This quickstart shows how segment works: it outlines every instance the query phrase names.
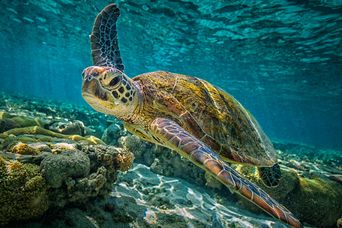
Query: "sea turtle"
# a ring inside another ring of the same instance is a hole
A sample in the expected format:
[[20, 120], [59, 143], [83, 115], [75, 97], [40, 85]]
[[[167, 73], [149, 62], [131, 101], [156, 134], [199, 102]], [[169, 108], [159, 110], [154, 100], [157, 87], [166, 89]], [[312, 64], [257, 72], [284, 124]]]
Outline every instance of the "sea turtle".
[[87, 67], [83, 72], [82, 95], [89, 105], [100, 112], [115, 116], [123, 121], [127, 130], [147, 141], [172, 149], [212, 175], [226, 186], [240, 194], [260, 207], [265, 211], [284, 222], [296, 227], [301, 226], [299, 221], [283, 206], [270, 197], [266, 192], [242, 176], [228, 165], [233, 162], [263, 167], [259, 169], [264, 182], [269, 185], [276, 185], [279, 178], [279, 168], [272, 143], [263, 132], [254, 118], [237, 100], [227, 93], [204, 80], [194, 77], [162, 71], [147, 73], [135, 77], [131, 79], [123, 73], [124, 69], [119, 50], [116, 27], [116, 21], [120, 14], [119, 10], [115, 4], [110, 4], [101, 11], [96, 18], [90, 38], [91, 42], [92, 56], [94, 66]]

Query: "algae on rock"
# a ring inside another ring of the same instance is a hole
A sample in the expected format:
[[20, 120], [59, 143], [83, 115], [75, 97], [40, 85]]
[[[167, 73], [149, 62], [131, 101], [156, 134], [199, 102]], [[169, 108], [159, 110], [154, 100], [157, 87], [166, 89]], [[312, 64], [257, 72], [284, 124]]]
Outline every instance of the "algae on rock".
[[312, 179], [304, 178], [300, 178], [299, 184], [296, 189], [289, 194], [286, 200], [287, 207], [291, 210], [300, 212], [298, 215], [300, 220], [306, 221], [311, 224], [316, 226], [325, 227], [330, 226], [332, 227], [336, 225], [337, 221], [342, 215], [342, 185], [334, 181], [327, 179], [323, 179], [318, 177]]
[[[282, 169], [282, 178], [281, 178], [278, 186], [272, 187], [265, 186], [262, 181], [255, 172], [251, 171], [255, 168], [245, 167], [238, 167], [237, 170], [241, 173], [249, 177], [252, 181], [256, 183], [275, 199], [286, 207], [302, 221], [314, 226], [325, 227], [334, 226], [341, 215], [342, 207], [342, 202], [341, 198], [342, 194], [342, 185], [338, 183], [325, 178], [316, 177], [311, 179], [304, 177], [300, 177], [297, 173], [290, 169]], [[256, 206], [251, 204], [244, 199], [241, 198], [240, 202], [242, 205], [250, 210], [257, 212], [263, 212]]]
[[47, 186], [45, 180], [40, 173], [39, 166], [32, 164], [24, 164], [17, 161], [5, 161], [0, 155], [0, 224], [5, 224], [12, 220], [23, 220], [40, 216], [47, 211], [49, 204], [47, 190]]
[[14, 221], [29, 219], [40, 216], [45, 213], [48, 209], [54, 209], [62, 208], [68, 204], [73, 203], [83, 203], [95, 197], [105, 197], [111, 190], [112, 184], [115, 182], [118, 171], [127, 171], [133, 162], [133, 154], [121, 148], [117, 148], [103, 145], [104, 143], [99, 139], [93, 136], [67, 135], [54, 132], [37, 125], [28, 127], [12, 128], [4, 132], [0, 133], [0, 203], [1, 207], [0, 214], [0, 224], [5, 224]]
[[69, 177], [74, 178], [78, 178], [87, 176], [89, 172], [90, 168], [90, 161], [88, 156], [82, 152], [76, 150], [74, 151], [65, 151], [59, 154], [51, 154], [46, 156], [43, 160], [40, 165], [42, 173], [46, 180], [48, 185], [53, 188], [57, 188], [61, 187], [64, 180]]

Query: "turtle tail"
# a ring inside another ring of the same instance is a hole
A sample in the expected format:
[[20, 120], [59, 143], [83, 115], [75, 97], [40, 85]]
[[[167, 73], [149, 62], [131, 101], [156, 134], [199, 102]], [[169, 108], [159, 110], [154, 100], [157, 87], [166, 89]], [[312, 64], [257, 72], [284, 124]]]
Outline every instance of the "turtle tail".
[[258, 167], [259, 175], [265, 185], [269, 187], [274, 187], [278, 186], [279, 183], [281, 178], [281, 172], [280, 167], [278, 163], [277, 163], [271, 167]]

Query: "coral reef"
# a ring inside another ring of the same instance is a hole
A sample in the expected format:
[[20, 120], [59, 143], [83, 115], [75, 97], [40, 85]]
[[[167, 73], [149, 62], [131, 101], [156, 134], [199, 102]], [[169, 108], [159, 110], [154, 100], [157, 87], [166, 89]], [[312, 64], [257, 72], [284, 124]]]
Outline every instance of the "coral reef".
[[106, 128], [102, 135], [101, 140], [108, 144], [113, 145], [118, 145], [118, 141], [121, 136], [126, 136], [127, 134], [127, 132], [123, 125], [118, 123], [113, 123], [107, 128]]
[[90, 160], [88, 156], [82, 152], [78, 151], [65, 151], [61, 153], [56, 155], [52, 154], [46, 156], [43, 160], [40, 165], [42, 173], [46, 180], [48, 185], [53, 188], [60, 188], [64, 180], [68, 178], [79, 178], [87, 176], [89, 172], [90, 168]]
[[[111, 192], [112, 186], [116, 179], [119, 170], [122, 171], [127, 171], [132, 165], [134, 158], [132, 154], [120, 148], [98, 145], [78, 145], [79, 150], [75, 151], [80, 155], [74, 155], [74, 161], [79, 163], [77, 171], [73, 170], [72, 162], [66, 160], [66, 158], [71, 155], [66, 155], [58, 161], [59, 166], [64, 172], [64, 180], [57, 177], [56, 182], [52, 182], [52, 184], [58, 184], [62, 183], [67, 188], [59, 187], [50, 189], [49, 194], [53, 200], [49, 203], [54, 207], [63, 207], [69, 203], [82, 202], [86, 202], [89, 198], [98, 197], [105, 197]], [[57, 176], [53, 171], [52, 176]], [[54, 163], [54, 159], [48, 162]], [[71, 154], [76, 152], [68, 152]], [[64, 167], [62, 163], [66, 163]], [[55, 169], [57, 167], [52, 165]], [[42, 162], [43, 165], [45, 159]], [[51, 178], [47, 178], [48, 181]]]
[[[11, 152], [1, 152], [0, 154], [5, 155], [12, 154], [16, 155], [15, 160], [1, 157], [1, 178], [0, 185], [3, 185], [1, 195], [2, 205], [6, 205], [0, 212], [0, 223], [5, 223], [9, 221], [18, 219], [17, 215], [23, 215], [19, 218], [26, 219], [35, 217], [44, 213], [47, 209], [56, 208], [61, 208], [70, 203], [83, 203], [94, 197], [104, 197], [110, 193], [112, 185], [115, 182], [118, 171], [126, 171], [131, 167], [134, 158], [132, 154], [123, 149], [110, 146], [83, 144], [57, 143], [41, 141], [45, 146], [36, 147], [35, 152], [40, 150], [36, 148], [41, 148], [40, 152], [32, 154], [27, 152], [33, 149], [30, 144], [18, 143], [21, 148], [21, 154], [14, 154], [14, 150]], [[33, 208], [28, 212], [17, 212], [17, 208]], [[40, 201], [39, 206], [31, 203], [36, 201]], [[4, 186], [10, 186], [8, 192]], [[26, 196], [26, 192], [31, 193]]]
[[80, 120], [66, 120], [59, 117], [59, 113], [48, 117], [42, 114], [37, 113], [37, 110], [18, 109], [10, 111], [2, 111], [0, 106], [0, 202], [1, 206], [0, 213], [0, 224], [6, 224], [10, 222], [35, 218], [51, 211], [62, 208], [71, 203], [76, 204], [82, 204], [96, 197], [106, 197], [111, 191], [112, 185], [116, 180], [118, 171], [127, 171], [133, 164], [133, 154], [124, 149], [111, 146], [105, 146], [103, 141], [92, 135], [87, 134], [87, 129]]

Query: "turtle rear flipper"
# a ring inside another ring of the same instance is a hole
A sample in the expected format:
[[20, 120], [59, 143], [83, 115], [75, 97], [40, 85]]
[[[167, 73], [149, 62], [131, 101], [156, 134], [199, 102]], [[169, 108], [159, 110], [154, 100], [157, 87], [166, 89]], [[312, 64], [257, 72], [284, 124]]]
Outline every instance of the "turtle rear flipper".
[[223, 184], [241, 195], [258, 206], [266, 212], [284, 222], [294, 227], [301, 227], [300, 221], [296, 219], [292, 213], [272, 198], [263, 190], [248, 180], [242, 177], [239, 173], [219, 159], [218, 155], [202, 142], [185, 130], [175, 122], [169, 119], [163, 118], [157, 118], [152, 122], [150, 127], [153, 138], [160, 143], [176, 151], [183, 156], [187, 158], [192, 162], [212, 175]]
[[271, 167], [258, 167], [259, 175], [265, 185], [269, 187], [275, 187], [279, 184], [281, 176], [281, 172], [280, 167], [278, 163], [277, 163]]
[[95, 22], [93, 26], [92, 34], [90, 35], [92, 54], [93, 64], [97, 66], [109, 66], [114, 67], [118, 69], [123, 72], [124, 68], [120, 54], [118, 43], [116, 26], [116, 22], [120, 14], [119, 10], [115, 4], [110, 4], [103, 9], [97, 16]]

